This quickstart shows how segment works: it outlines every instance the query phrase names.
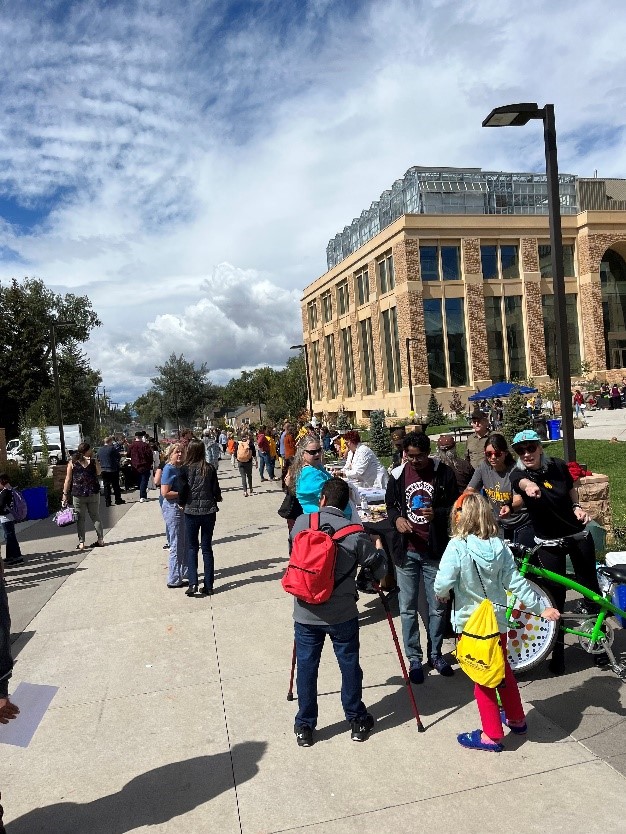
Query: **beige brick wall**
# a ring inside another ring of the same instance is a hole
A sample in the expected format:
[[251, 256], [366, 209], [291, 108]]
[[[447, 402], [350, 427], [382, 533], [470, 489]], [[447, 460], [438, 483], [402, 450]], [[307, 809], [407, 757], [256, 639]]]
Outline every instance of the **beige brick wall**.
[[593, 371], [606, 369], [606, 361], [604, 341], [601, 286], [595, 275], [580, 275], [579, 286], [580, 307], [583, 326], [583, 332], [581, 341], [584, 345], [584, 354], [585, 362], [589, 364]]
[[419, 240], [412, 238], [405, 238], [394, 244], [392, 248], [396, 286], [400, 286], [404, 284], [408, 281], [418, 280], [420, 275], [419, 254]]
[[464, 274], [477, 274], [482, 273], [482, 268], [480, 254], [480, 238], [463, 238], [461, 242], [462, 243], [463, 263]]
[[381, 392], [386, 391], [386, 386], [383, 361], [383, 349], [380, 328], [380, 316], [379, 305], [377, 301], [370, 303], [372, 339], [373, 345], [374, 362], [376, 377], [376, 391]]
[[537, 244], [537, 239], [533, 237], [526, 237], [521, 239], [521, 267], [523, 272], [538, 272], [539, 268]]
[[526, 322], [526, 349], [528, 370], [531, 376], [541, 376], [547, 373], [546, 365], [545, 342], [543, 319], [541, 287], [539, 280], [528, 280], [524, 280], [524, 299]]
[[601, 260], [607, 249], [617, 242], [623, 241], [625, 237], [624, 232], [606, 233], [594, 233], [590, 234], [584, 230], [578, 237], [578, 261], [580, 274], [599, 274]]
[[470, 363], [470, 380], [484, 380], [490, 378], [488, 352], [485, 336], [486, 329], [485, 316], [485, 307], [483, 289], [481, 284], [467, 282], [465, 289], [465, 302], [467, 306], [468, 340]]

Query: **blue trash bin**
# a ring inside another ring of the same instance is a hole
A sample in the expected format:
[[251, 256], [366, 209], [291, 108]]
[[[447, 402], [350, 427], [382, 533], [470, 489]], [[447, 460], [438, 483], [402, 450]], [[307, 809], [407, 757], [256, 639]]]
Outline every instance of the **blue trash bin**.
[[547, 420], [548, 438], [550, 440], [559, 440], [561, 436], [561, 418]]
[[22, 490], [22, 494], [26, 503], [28, 512], [27, 517], [28, 520], [33, 520], [47, 518], [49, 514], [48, 507], [48, 487], [31, 487]]
[[[613, 601], [614, 605], [626, 611], [626, 585], [619, 585], [614, 588]], [[615, 617], [621, 624], [623, 628], [626, 628], [626, 619], [620, 616]]]

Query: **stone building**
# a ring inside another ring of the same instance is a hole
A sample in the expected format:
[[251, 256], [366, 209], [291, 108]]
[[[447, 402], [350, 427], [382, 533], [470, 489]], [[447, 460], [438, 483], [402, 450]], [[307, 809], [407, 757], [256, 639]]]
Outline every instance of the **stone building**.
[[[304, 289], [301, 305], [304, 340], [307, 347], [314, 413], [334, 415], [342, 404], [353, 421], [365, 420], [371, 410], [380, 408], [404, 418], [410, 413], [409, 364], [416, 412], [424, 412], [432, 389], [446, 408], [454, 388], [464, 397], [496, 381], [532, 377], [537, 384], [556, 377], [555, 322], [545, 175], [480, 171], [476, 169], [428, 169], [414, 167], [327, 245], [328, 271]], [[562, 173], [560, 185], [568, 331], [572, 374], [580, 373], [582, 364], [602, 380], [622, 379], [626, 363], [626, 180], [584, 179]]]

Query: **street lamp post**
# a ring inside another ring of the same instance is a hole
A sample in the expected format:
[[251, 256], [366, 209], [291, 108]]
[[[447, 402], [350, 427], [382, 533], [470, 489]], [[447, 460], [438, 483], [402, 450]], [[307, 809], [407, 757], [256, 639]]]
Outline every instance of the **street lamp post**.
[[309, 406], [310, 417], [312, 419], [314, 415], [313, 413], [312, 394], [310, 377], [308, 353], [308, 348], [306, 344], [291, 345], [289, 350], [304, 350], [305, 358], [306, 377], [307, 385], [307, 391]]
[[551, 262], [553, 281], [556, 339], [556, 355], [559, 385], [565, 459], [569, 462], [576, 460], [571, 389], [571, 377], [565, 296], [565, 288], [558, 171], [554, 105], [548, 104], [541, 108], [535, 103], [521, 103], [495, 108], [483, 122], [483, 127], [522, 126], [532, 119], [543, 120], [548, 200], [548, 212], [551, 248]]
[[410, 402], [410, 408], [411, 412], [415, 413], [414, 403], [414, 399], [412, 377], [412, 373], [410, 351], [410, 343], [413, 341], [417, 341], [417, 339], [413, 337], [406, 337], [406, 353], [407, 361], [408, 379]]
[[56, 328], [73, 324], [69, 321], [57, 320], [50, 323], [51, 331], [51, 351], [56, 404], [57, 408], [57, 415], [59, 431], [59, 437], [61, 452], [61, 464], [67, 463], [66, 447], [65, 442], [63, 422], [60, 387], [56, 347]]

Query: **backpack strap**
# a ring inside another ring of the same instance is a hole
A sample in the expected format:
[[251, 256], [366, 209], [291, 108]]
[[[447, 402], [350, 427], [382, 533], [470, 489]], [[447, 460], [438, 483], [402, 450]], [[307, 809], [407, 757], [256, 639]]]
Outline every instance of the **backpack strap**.
[[[337, 544], [342, 540], [355, 533], [364, 532], [362, 525], [351, 524], [334, 533], [331, 538]], [[358, 559], [356, 557], [353, 563], [347, 572], [339, 578], [335, 580], [334, 585], [334, 590], [351, 575], [355, 569], [358, 563]]]
[[309, 529], [316, 531], [320, 530], [320, 513], [318, 512], [316, 513], [311, 513], [309, 516]]

